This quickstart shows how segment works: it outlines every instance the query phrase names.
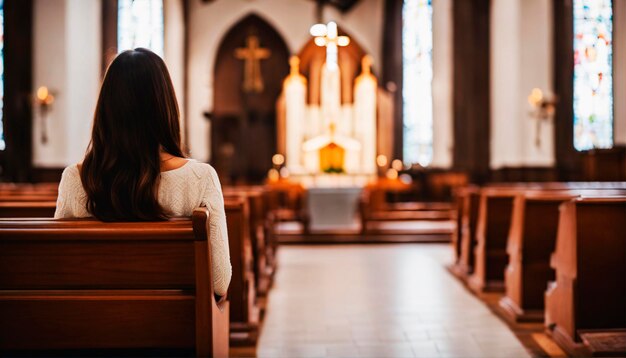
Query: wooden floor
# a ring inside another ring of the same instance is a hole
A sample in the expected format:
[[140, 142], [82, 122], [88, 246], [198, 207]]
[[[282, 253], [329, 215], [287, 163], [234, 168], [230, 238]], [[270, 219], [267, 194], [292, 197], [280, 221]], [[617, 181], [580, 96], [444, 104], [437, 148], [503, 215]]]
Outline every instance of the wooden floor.
[[443, 244], [394, 244], [390, 245], [302, 246], [282, 246], [279, 252], [279, 267], [275, 284], [269, 296], [268, 307], [256, 353], [260, 357], [523, 357], [531, 355], [506, 324], [491, 311], [486, 304], [471, 294], [444, 268], [452, 259], [451, 246]]

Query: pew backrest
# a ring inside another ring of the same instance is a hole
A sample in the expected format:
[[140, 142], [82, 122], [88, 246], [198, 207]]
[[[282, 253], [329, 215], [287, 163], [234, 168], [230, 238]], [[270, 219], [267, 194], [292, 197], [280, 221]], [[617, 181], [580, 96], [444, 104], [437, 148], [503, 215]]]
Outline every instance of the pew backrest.
[[238, 322], [248, 322], [251, 316], [256, 317], [256, 309], [253, 253], [250, 239], [249, 220], [250, 222], [248, 202], [245, 197], [233, 197], [227, 196], [225, 199], [225, 209], [229, 239], [229, 246], [232, 269], [232, 277], [229, 290], [229, 299], [232, 307], [231, 316], [231, 323]]
[[618, 328], [626, 328], [626, 195], [621, 197], [591, 198], [583, 197], [570, 200], [561, 204], [556, 249], [551, 259], [551, 265], [556, 271], [558, 276], [566, 277], [573, 282], [576, 291], [575, 306], [575, 329]]
[[56, 206], [56, 202], [52, 201], [0, 201], [0, 218], [25, 218], [29, 217], [50, 218], [54, 217]]
[[159, 348], [192, 349], [199, 356], [224, 356], [228, 354], [228, 322], [222, 316], [228, 317], [228, 301], [216, 302], [212, 284], [211, 259], [207, 208], [195, 209], [191, 220], [177, 219], [163, 222], [139, 223], [107, 223], [91, 220], [0, 220], [0, 350], [103, 349], [155, 349]]

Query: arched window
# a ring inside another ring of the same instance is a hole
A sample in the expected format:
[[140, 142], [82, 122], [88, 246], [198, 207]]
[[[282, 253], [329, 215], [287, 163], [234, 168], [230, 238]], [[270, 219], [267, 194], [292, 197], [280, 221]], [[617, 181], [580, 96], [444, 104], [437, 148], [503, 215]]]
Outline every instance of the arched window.
[[118, 52], [139, 47], [148, 48], [163, 58], [164, 48], [164, 29], [163, 0], [118, 0], [118, 47]]
[[3, 123], [4, 117], [4, 109], [3, 105], [4, 97], [4, 1], [0, 0], [0, 150], [4, 150], [6, 146], [4, 138], [4, 127]]
[[423, 166], [429, 165], [433, 157], [433, 110], [432, 87], [433, 70], [432, 61], [433, 34], [432, 29], [432, 0], [404, 0], [402, 15], [403, 20], [402, 35], [403, 70], [403, 86], [402, 90], [403, 102], [403, 158], [406, 165], [417, 163]]
[[612, 0], [574, 0], [573, 4], [574, 34], [574, 80], [573, 84], [574, 134], [574, 147], [579, 151], [597, 148], [609, 148], [613, 146], [613, 52], [612, 43], [613, 21]]

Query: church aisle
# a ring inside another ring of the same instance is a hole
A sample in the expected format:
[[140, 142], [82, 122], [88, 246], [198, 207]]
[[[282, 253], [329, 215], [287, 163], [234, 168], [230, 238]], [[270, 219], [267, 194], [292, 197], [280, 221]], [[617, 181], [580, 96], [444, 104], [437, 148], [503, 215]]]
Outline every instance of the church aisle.
[[523, 357], [529, 355], [512, 332], [483, 303], [473, 296], [446, 271], [445, 264], [451, 261], [452, 252], [448, 245], [438, 244], [386, 245], [281, 247], [279, 254], [280, 269], [269, 298], [268, 308], [257, 350], [258, 357]]

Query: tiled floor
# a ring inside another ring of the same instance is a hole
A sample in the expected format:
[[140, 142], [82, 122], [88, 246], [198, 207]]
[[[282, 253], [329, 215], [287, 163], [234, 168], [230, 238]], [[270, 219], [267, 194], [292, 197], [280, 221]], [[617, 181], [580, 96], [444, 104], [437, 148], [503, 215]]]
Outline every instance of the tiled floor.
[[446, 271], [445, 264], [451, 261], [452, 250], [445, 244], [396, 244], [390, 245], [311, 246], [280, 247], [279, 266], [275, 284], [270, 294], [267, 312], [257, 350], [258, 357], [526, 357], [528, 353], [505, 324]]

